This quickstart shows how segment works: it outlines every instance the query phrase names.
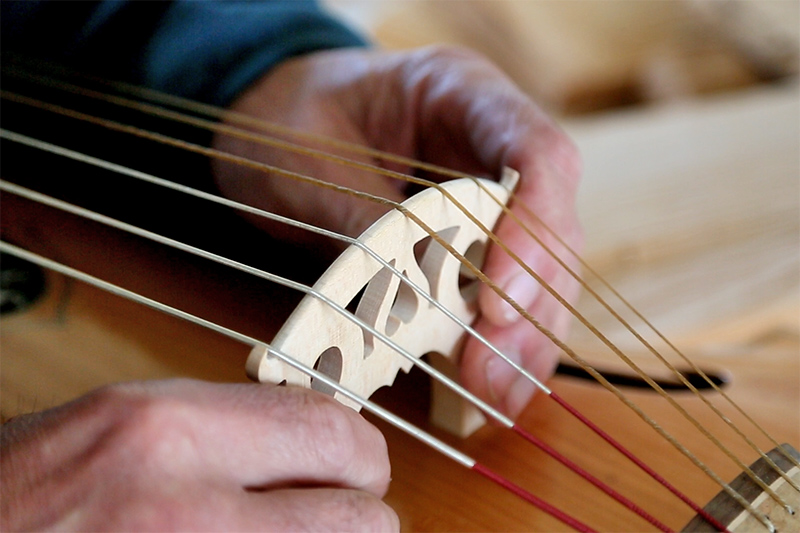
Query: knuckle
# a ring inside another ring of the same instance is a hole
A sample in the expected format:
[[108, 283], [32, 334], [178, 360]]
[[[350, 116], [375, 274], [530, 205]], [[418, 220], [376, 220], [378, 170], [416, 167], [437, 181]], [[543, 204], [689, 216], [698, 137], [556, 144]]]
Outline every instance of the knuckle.
[[424, 47], [408, 54], [400, 64], [401, 70], [406, 74], [401, 77], [429, 86], [446, 81], [444, 87], [472, 85], [476, 83], [485, 75], [497, 76], [500, 72], [494, 64], [478, 52], [467, 48], [448, 44], [436, 44]]
[[104, 387], [93, 393], [91, 399], [105, 415], [108, 425], [108, 429], [103, 440], [106, 448], [114, 449], [127, 460], [140, 464], [157, 464], [161, 467], [177, 465], [176, 458], [185, 457], [193, 444], [187, 421], [191, 419], [189, 403], [168, 395], [156, 394], [140, 384], [122, 384]]
[[313, 398], [303, 413], [303, 422], [310, 430], [306, 433], [312, 436], [310, 444], [329, 462], [335, 464], [344, 464], [349, 460], [352, 450], [360, 446], [357, 430], [352, 419], [343, 407], [327, 397], [320, 398], [313, 394]]
[[455, 60], [472, 60], [487, 61], [481, 54], [471, 49], [461, 46], [449, 44], [434, 44], [420, 49], [418, 53], [423, 60], [435, 63], [443, 63], [448, 64]]
[[309, 436], [307, 443], [310, 453], [314, 453], [326, 471], [359, 487], [366, 487], [377, 492], [385, 491], [390, 477], [390, 469], [386, 442], [381, 432], [354, 411], [340, 404], [336, 400], [321, 394], [307, 394], [305, 404], [296, 418], [299, 423], [305, 426], [304, 434]]

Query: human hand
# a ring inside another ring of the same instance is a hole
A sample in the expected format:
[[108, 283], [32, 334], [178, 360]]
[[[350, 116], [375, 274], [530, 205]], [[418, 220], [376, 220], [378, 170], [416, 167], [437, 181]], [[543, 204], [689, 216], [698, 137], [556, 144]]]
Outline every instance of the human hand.
[[399, 530], [396, 514], [380, 500], [389, 485], [389, 465], [385, 442], [379, 431], [354, 412], [322, 394], [302, 389], [250, 384], [214, 384], [185, 380], [125, 384], [107, 387], [58, 408], [13, 419], [2, 426], [0, 465], [2, 507], [0, 529], [8, 531], [37, 529], [98, 530], [328, 530]]
[[[460, 49], [435, 47], [408, 52], [341, 50], [316, 53], [288, 61], [271, 71], [233, 104], [233, 111], [303, 130], [414, 158], [478, 176], [498, 178], [504, 165], [519, 171], [522, 178], [511, 210], [549, 247], [563, 256], [562, 247], [551, 234], [542, 231], [540, 223], [520, 207], [524, 204], [577, 251], [582, 237], [573, 204], [581, 167], [577, 150], [553, 122], [498, 69], [477, 55]], [[387, 208], [308, 185], [272, 177], [266, 179], [263, 173], [217, 163], [217, 180], [222, 191], [229, 197], [356, 237]], [[489, 287], [483, 286], [479, 298], [481, 315], [475, 327], [502, 351], [543, 380], [549, 377], [556, 365], [558, 350], [550, 341], [497, 296]], [[218, 148], [368, 192], [399, 202], [405, 198], [406, 184], [342, 167], [326, 161], [298, 157], [219, 134], [214, 142]], [[473, 338], [465, 346], [461, 366], [462, 381], [475, 393], [516, 417], [534, 394], [534, 386]], [[500, 248], [492, 246], [483, 269], [489, 277], [560, 339], [566, 334], [571, 317], [567, 311]], [[508, 216], [495, 229], [499, 238], [560, 294], [568, 300], [576, 298], [578, 283]], [[310, 237], [261, 222], [273, 232], [295, 240]], [[410, 171], [400, 164], [381, 162], [389, 170]], [[566, 255], [565, 262], [575, 269], [575, 259]]]

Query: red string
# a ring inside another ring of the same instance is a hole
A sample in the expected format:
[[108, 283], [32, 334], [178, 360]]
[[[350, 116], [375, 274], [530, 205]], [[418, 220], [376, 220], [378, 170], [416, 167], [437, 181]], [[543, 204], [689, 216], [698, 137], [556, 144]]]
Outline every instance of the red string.
[[533, 435], [516, 425], [512, 429], [524, 438], [589, 482], [611, 497], [631, 511], [640, 516], [658, 529], [666, 533], [671, 533], [673, 530], [668, 527], [636, 504], [585, 470]]
[[481, 464], [476, 462], [472, 469], [516, 495], [532, 504], [538, 508], [579, 532], [588, 533], [596, 532], [588, 526], [534, 495]]
[[720, 532], [730, 533], [725, 526], [703, 509], [651, 468], [609, 435], [583, 415], [554, 392], [551, 392], [550, 397], [622, 454], [690, 507]]

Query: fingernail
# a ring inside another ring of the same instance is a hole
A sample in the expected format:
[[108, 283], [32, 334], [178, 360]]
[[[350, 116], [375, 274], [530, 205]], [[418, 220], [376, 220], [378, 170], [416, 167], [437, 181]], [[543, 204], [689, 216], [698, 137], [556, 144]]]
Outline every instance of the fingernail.
[[[493, 353], [485, 363], [485, 372], [490, 399], [495, 404], [499, 403], [500, 398], [504, 398], [509, 388], [519, 376], [519, 371], [506, 361]], [[509, 352], [503, 351], [502, 353], [519, 366], [521, 359], [519, 352]]]
[[[503, 289], [506, 294], [522, 308], [527, 310], [536, 298], [540, 290], [540, 284], [531, 276], [526, 272], [521, 272], [513, 277], [506, 285]], [[503, 316], [508, 324], [516, 323], [521, 316], [519, 312], [507, 302], [503, 300]]]

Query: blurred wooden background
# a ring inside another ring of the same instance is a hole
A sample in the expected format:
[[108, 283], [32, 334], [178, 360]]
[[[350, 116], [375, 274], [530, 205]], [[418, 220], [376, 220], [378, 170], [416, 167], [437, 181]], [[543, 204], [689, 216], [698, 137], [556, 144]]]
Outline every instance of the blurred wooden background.
[[591, 113], [626, 106], [679, 99], [722, 92], [797, 75], [800, 9], [797, 2], [786, 0], [653, 0], [647, 1], [613, 0], [562, 1], [558, 0], [418, 0], [327, 0], [329, 6], [383, 47], [400, 49], [439, 43], [462, 45], [479, 51], [503, 68], [520, 86], [550, 112], [561, 116]]

